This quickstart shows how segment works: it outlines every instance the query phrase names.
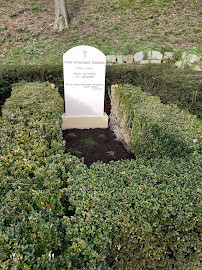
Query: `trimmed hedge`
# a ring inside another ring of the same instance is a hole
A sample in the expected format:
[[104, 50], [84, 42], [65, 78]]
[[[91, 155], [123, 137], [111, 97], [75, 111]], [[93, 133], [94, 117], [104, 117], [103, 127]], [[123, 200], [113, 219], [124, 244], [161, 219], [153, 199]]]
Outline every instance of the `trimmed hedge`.
[[138, 65], [130, 64], [132, 65], [123, 65], [122, 68], [118, 66], [109, 67], [107, 71], [107, 76], [106, 80], [111, 84], [131, 84], [136, 86], [140, 86], [144, 92], [148, 92], [152, 95], [160, 97], [161, 101], [166, 104], [177, 104], [179, 108], [188, 110], [191, 113], [196, 115], [201, 118], [202, 108], [202, 85], [201, 72], [182, 70], [176, 68], [171, 65], [167, 64], [155, 65], [156, 64]]
[[166, 157], [147, 161], [143, 159], [121, 161], [104, 164], [100, 162], [95, 163], [88, 169], [78, 158], [64, 153], [64, 145], [62, 141], [61, 124], [61, 115], [63, 111], [63, 101], [56, 90], [48, 83], [27, 83], [23, 82], [14, 86], [11, 97], [7, 100], [2, 110], [3, 115], [0, 119], [0, 191], [1, 195], [0, 208], [0, 266], [4, 269], [132, 269], [198, 269], [200, 265], [201, 242], [199, 237], [201, 216], [200, 205], [201, 191], [200, 186], [201, 172], [200, 168], [201, 162], [199, 155], [190, 155], [189, 159], [170, 159]]
[[1, 108], [5, 101], [11, 94], [11, 90], [12, 84], [17, 83], [20, 81], [24, 80], [28, 82], [40, 81], [43, 82], [49, 81], [55, 84], [56, 84], [59, 89], [61, 95], [62, 97], [64, 93], [63, 80], [63, 67], [60, 65], [43, 65], [39, 66], [35, 65], [20, 65], [16, 66], [1, 66], [0, 71], [0, 108]]
[[[201, 74], [200, 72], [185, 70], [180, 70], [168, 64], [155, 65], [155, 64], [142, 65], [134, 64], [125, 64], [121, 65], [117, 65], [107, 66], [106, 75], [106, 90], [113, 84], [132, 84], [138, 86], [141, 84], [143, 91], [149, 92], [153, 95], [158, 95], [163, 103], [172, 103], [177, 104], [180, 108], [185, 109], [201, 118], [202, 104], [202, 91]], [[55, 84], [58, 88], [61, 95], [63, 96], [64, 89], [63, 84], [63, 67], [60, 65], [54, 65], [26, 66], [20, 65], [22, 66], [1, 66], [0, 71], [0, 107], [4, 102], [4, 100], [11, 94], [11, 84], [24, 80], [29, 81], [49, 81]]]
[[202, 81], [201, 72], [192, 71], [186, 70], [181, 70], [176, 68], [169, 64], [164, 64], [158, 65], [154, 64], [140, 65], [131, 64], [129, 65], [121, 65], [120, 67], [116, 65], [108, 67], [106, 79], [107, 83], [111, 85], [116, 84], [131, 84], [135, 86], [140, 86], [144, 92], [148, 92], [152, 95], [160, 97], [161, 101], [166, 104], [177, 104], [180, 109], [184, 109], [195, 115], [200, 118], [202, 117]]
[[68, 243], [64, 242], [64, 228], [61, 222], [62, 217], [69, 212], [67, 205], [62, 205], [65, 198], [63, 195], [62, 187], [66, 179], [67, 172], [73, 168], [76, 172], [76, 168], [81, 163], [77, 158], [64, 153], [64, 145], [62, 141], [61, 121], [61, 115], [63, 111], [63, 101], [58, 92], [47, 83], [27, 83], [23, 82], [13, 86], [12, 96], [6, 101], [2, 111], [3, 115], [0, 120], [0, 180], [0, 191], [1, 195], [0, 212], [0, 237], [1, 241], [0, 250], [0, 256], [1, 268], [6, 269], [50, 269], [52, 265], [53, 253], [56, 256], [54, 264], [60, 266], [62, 260], [62, 264], [71, 264], [71, 257], [69, 253], [62, 259], [58, 256], [67, 249]]
[[172, 157], [183, 157], [185, 158], [190, 154], [196, 155], [201, 153], [201, 148], [202, 128], [201, 121], [196, 118], [196, 116], [189, 114], [189, 113], [179, 109], [176, 105], [166, 105], [161, 103], [159, 97], [152, 96], [148, 93], [143, 92], [138, 88], [131, 85], [112, 86], [112, 108], [110, 125], [119, 138], [125, 142], [130, 150], [137, 156], [151, 158], [167, 156]]
[[66, 192], [72, 205], [76, 208], [76, 212], [71, 221], [73, 223], [65, 222], [70, 227], [66, 234], [66, 239], [74, 239], [72, 249], [78, 260], [87, 256], [89, 247], [101, 253], [107, 266], [113, 269], [198, 269], [200, 264], [199, 259], [201, 249], [200, 232], [200, 222], [201, 218], [200, 207], [200, 197], [201, 193], [200, 184], [201, 173], [200, 166], [200, 157], [194, 157], [187, 161], [180, 159], [171, 160], [167, 158], [145, 161], [141, 159], [126, 161], [113, 162], [109, 164], [95, 163], [79, 177], [69, 177]]

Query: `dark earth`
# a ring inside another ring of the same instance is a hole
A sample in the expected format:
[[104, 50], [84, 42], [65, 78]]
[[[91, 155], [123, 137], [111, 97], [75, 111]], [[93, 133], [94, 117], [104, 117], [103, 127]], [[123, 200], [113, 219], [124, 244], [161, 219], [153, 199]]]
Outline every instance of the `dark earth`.
[[[116, 137], [112, 131], [109, 128], [105, 129], [95, 128], [97, 129], [68, 129], [63, 131], [63, 138], [66, 142], [66, 152], [70, 152], [72, 154], [80, 158], [84, 157], [84, 163], [88, 166], [95, 162], [99, 160], [105, 163], [109, 163], [111, 160], [115, 161], [123, 159], [134, 159], [135, 157], [134, 155], [126, 150], [124, 146], [121, 142], [117, 141]], [[109, 116], [110, 110], [110, 105], [109, 101], [105, 101], [105, 111]]]

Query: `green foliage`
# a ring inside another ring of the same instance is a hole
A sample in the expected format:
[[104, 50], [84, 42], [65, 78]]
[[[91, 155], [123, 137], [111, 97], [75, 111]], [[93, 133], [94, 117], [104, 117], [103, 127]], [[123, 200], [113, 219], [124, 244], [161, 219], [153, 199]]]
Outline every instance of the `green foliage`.
[[62, 66], [58, 65], [52, 66], [45, 65], [41, 66], [34, 65], [36, 66], [17, 66], [1, 67], [0, 70], [0, 108], [4, 103], [5, 99], [9, 97], [11, 93], [11, 85], [18, 82], [22, 80], [30, 81], [50, 81], [55, 84], [56, 83], [62, 96], [63, 94], [63, 83], [62, 79], [63, 73]]
[[87, 138], [84, 142], [85, 146], [87, 147], [91, 147], [96, 145], [96, 142], [90, 138]]
[[91, 168], [76, 178], [69, 176], [67, 192], [72, 205], [77, 209], [66, 235], [67, 239], [73, 239], [72, 247], [75, 257], [79, 263], [81, 257], [94, 255], [92, 248], [103, 257], [97, 255], [97, 259], [103, 259], [112, 269], [195, 269], [194, 266], [199, 264], [200, 241], [199, 236], [199, 225], [200, 213], [199, 209], [200, 197], [200, 191], [197, 187], [200, 180], [200, 159], [196, 157], [188, 161], [177, 159], [172, 160], [165, 158], [146, 162], [140, 159], [129, 161], [110, 162], [110, 164], [94, 163]]
[[[50, 269], [52, 257], [65, 248], [63, 245], [63, 229], [61, 225], [60, 217], [68, 213], [68, 207], [62, 205], [63, 195], [61, 187], [66, 180], [67, 171], [74, 167], [74, 163], [79, 163], [75, 157], [64, 154], [64, 145], [62, 141], [61, 122], [61, 115], [63, 111], [63, 101], [58, 92], [47, 83], [28, 83], [22, 82], [12, 87], [12, 94], [3, 107], [2, 116], [0, 120], [0, 139], [0, 194], [1, 192], [0, 212], [1, 220], [0, 225], [1, 245], [0, 249], [1, 267], [8, 269], [15, 267], [19, 268], [26, 267], [29, 269], [33, 266], [43, 269]], [[67, 255], [63, 263], [67, 262]], [[57, 266], [57, 258], [55, 262]]]
[[171, 157], [178, 156], [186, 158], [189, 154], [200, 154], [201, 150], [201, 144], [202, 126], [200, 121], [194, 116], [180, 109], [175, 105], [166, 105], [161, 103], [159, 98], [146, 93], [131, 85], [124, 85], [120, 86], [112, 86], [112, 121], [113, 119], [112, 125], [117, 125], [124, 129], [128, 137], [126, 142], [135, 155], [149, 158], [158, 156], [162, 157], [167, 155]]
[[15, 13], [10, 14], [10, 18], [14, 18], [18, 17], [19, 14], [17, 12], [13, 12]]
[[36, 14], [38, 14], [39, 10], [40, 10], [38, 6], [34, 6], [29, 9]]
[[186, 159], [170, 159], [166, 157], [147, 161], [143, 159], [121, 161], [108, 164], [94, 163], [89, 169], [76, 157], [64, 153], [64, 145], [62, 141], [61, 122], [61, 116], [63, 109], [63, 101], [55, 88], [48, 83], [28, 83], [22, 82], [12, 87], [12, 94], [3, 107], [3, 115], [0, 119], [0, 220], [0, 268], [5, 269], [143, 269], [198, 269], [201, 246], [199, 237], [200, 229], [200, 201], [201, 189], [200, 185], [201, 173], [200, 169], [201, 161], [199, 155], [192, 155]]
[[[163, 103], [172, 103], [177, 104], [180, 108], [185, 109], [201, 118], [201, 74], [193, 71], [176, 69], [172, 65], [166, 64], [156, 65], [148, 64], [150, 65], [124, 64], [120, 65], [107, 66], [106, 75], [106, 89], [113, 84], [126, 84], [141, 85], [143, 90], [159, 97]], [[11, 84], [18, 82], [21, 80], [32, 81], [49, 81], [55, 84], [58, 88], [62, 97], [64, 93], [62, 65], [31, 65], [26, 66], [22, 65], [20, 66], [3, 66], [0, 70], [0, 106], [2, 106], [6, 98], [10, 97], [11, 89]]]
[[167, 45], [163, 46], [158, 50], [163, 54], [166, 52], [173, 52], [173, 48], [171, 46]]
[[196, 115], [200, 118], [202, 117], [201, 104], [202, 100], [201, 89], [201, 75], [195, 72], [187, 70], [180, 70], [176, 68], [169, 64], [154, 65], [150, 64], [140, 66], [135, 64], [129, 64], [127, 65], [115, 65], [107, 67], [106, 80], [107, 85], [118, 84], [132, 84], [135, 86], [141, 86], [142, 91], [148, 92], [152, 95], [158, 96], [163, 103], [168, 104], [177, 104], [179, 108], [189, 111], [191, 113]]

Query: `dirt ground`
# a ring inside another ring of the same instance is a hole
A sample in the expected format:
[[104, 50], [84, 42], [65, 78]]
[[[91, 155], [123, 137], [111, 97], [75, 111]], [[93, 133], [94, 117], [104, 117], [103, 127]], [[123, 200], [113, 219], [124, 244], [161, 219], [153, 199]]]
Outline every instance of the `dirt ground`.
[[[63, 138], [66, 142], [66, 152], [70, 152], [71, 154], [75, 155], [80, 158], [84, 157], [84, 163], [88, 166], [95, 162], [99, 160], [105, 162], [103, 163], [108, 163], [112, 160], [116, 161], [123, 159], [133, 159], [136, 157], [131, 153], [129, 153], [121, 142], [117, 141], [116, 137], [112, 131], [111, 132], [110, 128], [105, 129], [97, 128], [95, 129], [68, 129], [63, 131]], [[110, 115], [111, 106], [110, 99], [106, 99], [104, 106], [105, 112]]]
[[71, 129], [63, 131], [63, 138], [66, 142], [66, 151], [79, 157], [79, 158], [84, 157], [84, 163], [88, 166], [95, 162], [99, 160], [105, 162], [103, 163], [108, 163], [112, 160], [116, 161], [123, 159], [133, 159], [135, 158], [133, 154], [128, 152], [127, 151], [122, 143], [116, 140], [116, 138], [112, 131], [109, 128], [105, 129], [101, 129]]

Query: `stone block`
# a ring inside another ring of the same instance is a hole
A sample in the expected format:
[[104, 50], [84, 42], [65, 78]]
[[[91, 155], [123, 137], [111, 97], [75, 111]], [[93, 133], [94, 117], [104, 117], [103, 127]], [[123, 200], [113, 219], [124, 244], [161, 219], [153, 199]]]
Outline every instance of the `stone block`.
[[119, 64], [123, 63], [123, 57], [124, 56], [120, 55], [115, 56], [117, 57], [117, 63]]
[[196, 66], [191, 70], [197, 71], [201, 71], [201, 69], [198, 65]]
[[116, 63], [116, 56], [114, 55], [107, 55], [106, 58], [107, 63]]
[[144, 56], [144, 54], [141, 50], [141, 52], [137, 52], [134, 56], [134, 60], [135, 62], [139, 62], [139, 61], [143, 60]]
[[108, 116], [105, 112], [103, 116], [98, 116], [90, 117], [86, 116], [80, 117], [74, 117], [66, 116], [66, 114], [63, 114], [62, 117], [63, 122], [62, 123], [62, 130], [69, 129], [75, 129], [73, 128], [80, 129], [99, 128], [108, 128]]
[[157, 64], [161, 64], [161, 60], [151, 60], [150, 63]]
[[142, 60], [141, 59], [140, 64], [148, 64], [149, 62], [149, 60]]
[[182, 65], [182, 61], [177, 61], [174, 65], [177, 67], [181, 67]]
[[151, 54], [152, 59], [157, 60], [162, 60], [163, 55], [161, 55], [163, 54], [157, 51], [152, 51], [152, 56]]
[[197, 62], [200, 60], [200, 59], [201, 58], [196, 55], [190, 54], [185, 57], [185, 61], [188, 62], [192, 63]]
[[123, 57], [123, 62], [126, 63], [133, 63], [133, 56], [131, 55], [126, 55], [124, 56]]
[[163, 58], [165, 60], [172, 60], [173, 58], [173, 53], [171, 52], [165, 52]]

